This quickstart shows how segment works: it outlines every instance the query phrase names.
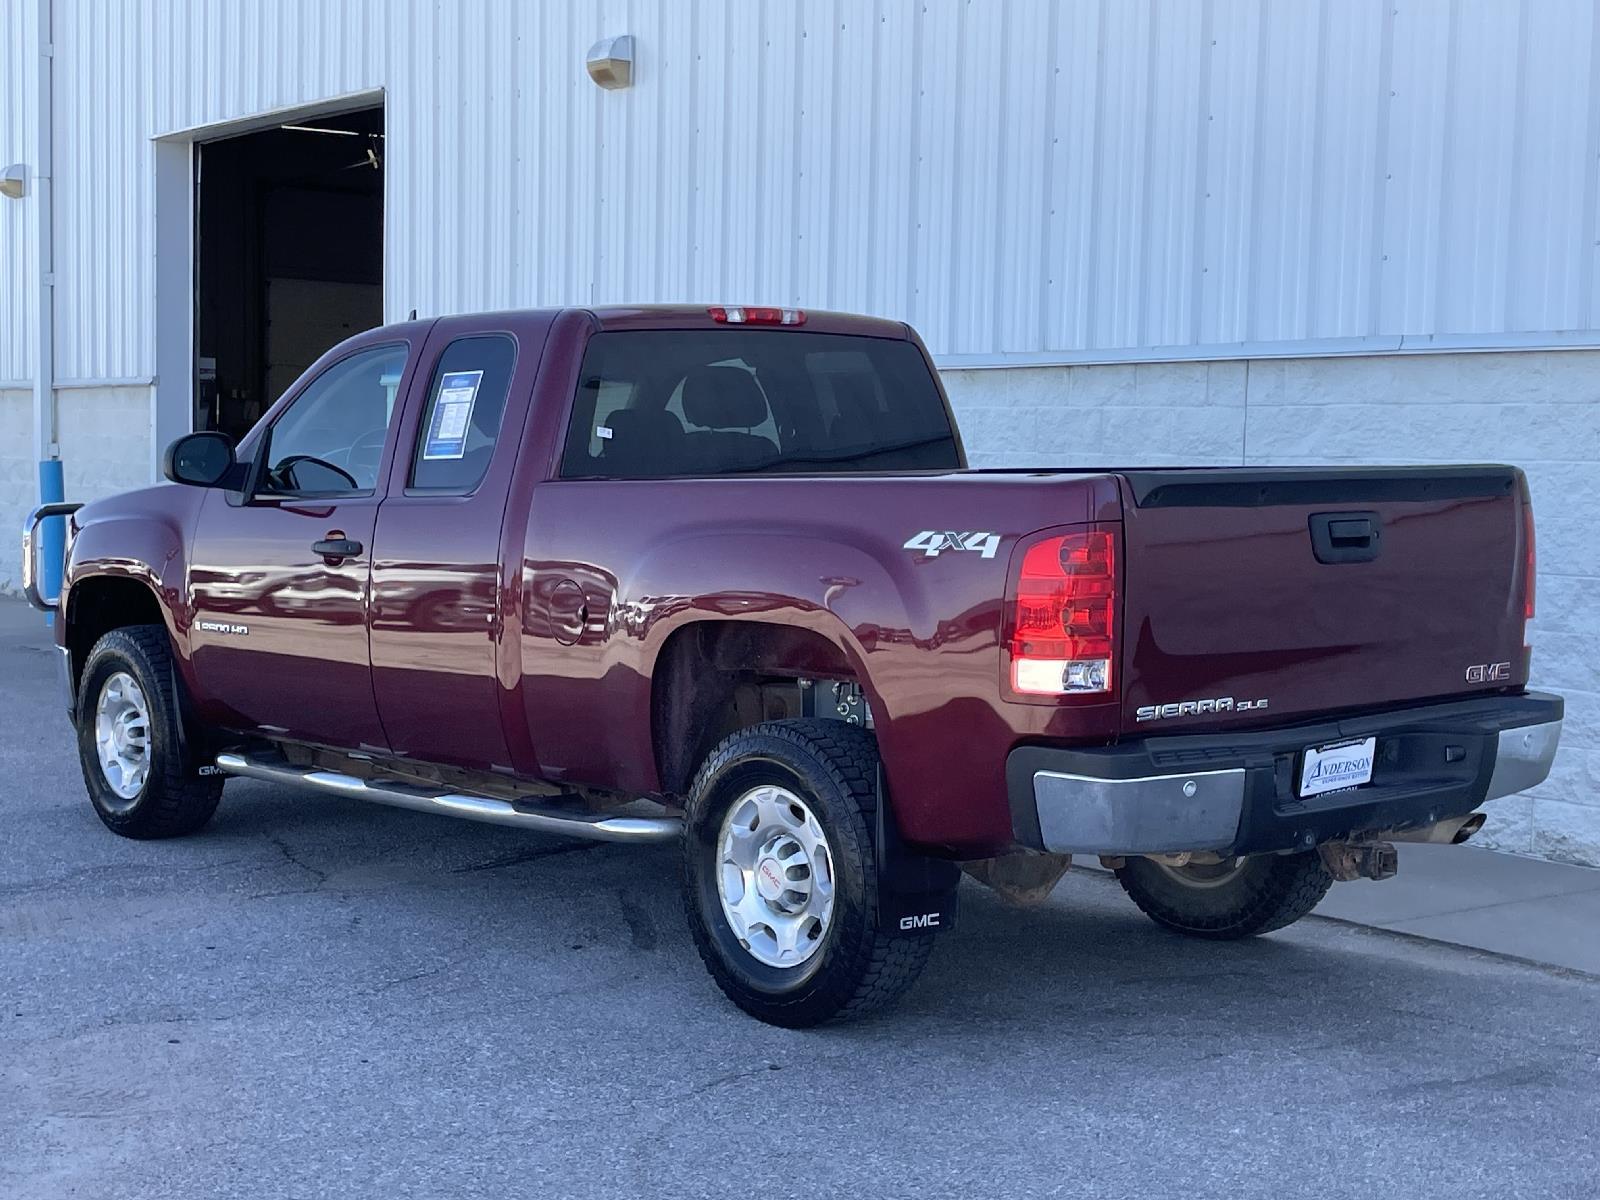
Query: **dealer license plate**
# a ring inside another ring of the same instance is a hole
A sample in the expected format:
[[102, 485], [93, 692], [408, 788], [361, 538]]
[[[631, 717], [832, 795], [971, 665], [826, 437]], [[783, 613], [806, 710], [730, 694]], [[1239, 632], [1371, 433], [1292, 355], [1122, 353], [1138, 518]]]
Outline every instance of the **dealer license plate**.
[[1370, 737], [1363, 740], [1344, 742], [1326, 746], [1308, 748], [1305, 752], [1300, 781], [1299, 796], [1309, 797], [1336, 790], [1360, 786], [1369, 783], [1372, 778], [1376, 738]]

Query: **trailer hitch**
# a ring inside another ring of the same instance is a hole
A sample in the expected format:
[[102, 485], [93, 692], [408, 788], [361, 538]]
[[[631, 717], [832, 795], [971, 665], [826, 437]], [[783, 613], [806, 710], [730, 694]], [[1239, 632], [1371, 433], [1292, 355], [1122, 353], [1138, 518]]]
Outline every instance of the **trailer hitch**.
[[1364, 842], [1329, 842], [1318, 847], [1318, 852], [1326, 868], [1336, 881], [1350, 881], [1363, 878], [1377, 880], [1392, 878], [1397, 874], [1398, 860], [1396, 848], [1392, 843], [1381, 841]]

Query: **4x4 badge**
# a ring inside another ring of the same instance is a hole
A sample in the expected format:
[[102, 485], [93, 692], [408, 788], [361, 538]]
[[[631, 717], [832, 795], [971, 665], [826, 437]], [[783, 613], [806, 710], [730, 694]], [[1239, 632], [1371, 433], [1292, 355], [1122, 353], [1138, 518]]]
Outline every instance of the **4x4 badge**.
[[992, 559], [997, 552], [1001, 539], [1000, 535], [988, 531], [970, 532], [959, 532], [927, 530], [915, 534], [902, 545], [905, 550], [922, 550], [925, 557], [935, 557], [945, 550], [968, 551], [978, 551], [984, 559]]

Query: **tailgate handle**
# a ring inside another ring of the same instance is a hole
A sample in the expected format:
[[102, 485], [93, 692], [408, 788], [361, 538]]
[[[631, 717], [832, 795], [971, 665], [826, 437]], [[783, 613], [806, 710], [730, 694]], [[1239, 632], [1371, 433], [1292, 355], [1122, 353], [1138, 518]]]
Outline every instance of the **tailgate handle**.
[[1334, 544], [1358, 542], [1370, 542], [1374, 531], [1371, 521], [1362, 517], [1361, 519], [1336, 519], [1329, 522], [1329, 535]]
[[1310, 535], [1315, 556], [1319, 562], [1330, 564], [1373, 561], [1378, 557], [1381, 540], [1380, 520], [1375, 512], [1315, 513], [1309, 519]]

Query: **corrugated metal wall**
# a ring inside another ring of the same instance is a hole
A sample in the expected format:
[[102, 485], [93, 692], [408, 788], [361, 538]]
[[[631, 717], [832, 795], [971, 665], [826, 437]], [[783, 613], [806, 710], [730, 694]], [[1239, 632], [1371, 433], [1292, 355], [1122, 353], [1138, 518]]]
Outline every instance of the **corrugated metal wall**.
[[[0, 198], [0, 388], [31, 380], [34, 355], [37, 263], [29, 202]], [[34, 6], [24, 0], [0, 0], [0, 105], [0, 168], [20, 162], [31, 172], [36, 163], [35, 142], [38, 46]], [[31, 198], [33, 179], [28, 180]]]
[[[388, 313], [582, 301], [748, 298], [879, 312], [912, 320], [946, 361], [1089, 360], [1155, 353], [1230, 355], [1466, 342], [1524, 333], [1534, 342], [1596, 340], [1597, 166], [1596, 10], [1592, 0], [1060, 0], [542, 0], [255, 0], [56, 0], [59, 373], [65, 380], [146, 378], [154, 372], [153, 136], [362, 90], [385, 89], [388, 109]], [[637, 87], [606, 94], [583, 75], [583, 52], [599, 36], [627, 32], [638, 37]], [[27, 376], [25, 309], [9, 303], [0, 323], [0, 380]], [[11, 56], [26, 48], [31, 0], [0, 0]], [[6, 72], [5, 157], [27, 116], [18, 71]], [[0, 246], [14, 263], [19, 204], [4, 202]]]

